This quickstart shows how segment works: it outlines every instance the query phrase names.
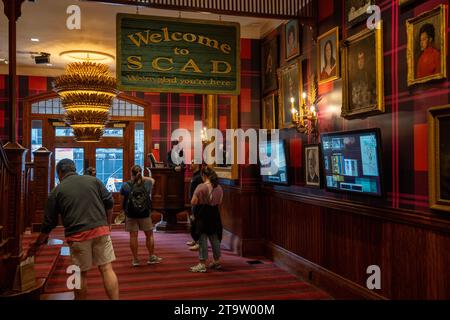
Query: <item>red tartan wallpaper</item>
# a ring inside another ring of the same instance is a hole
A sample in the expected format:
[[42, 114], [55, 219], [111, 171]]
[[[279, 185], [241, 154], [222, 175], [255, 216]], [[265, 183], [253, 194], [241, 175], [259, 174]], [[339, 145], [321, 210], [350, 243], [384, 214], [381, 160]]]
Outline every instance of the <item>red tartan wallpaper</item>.
[[[152, 142], [160, 145], [160, 150], [154, 150], [156, 156], [165, 162], [172, 131], [178, 128], [186, 128], [193, 131], [193, 122], [202, 120], [203, 95], [189, 94], [176, 94], [133, 92], [127, 93], [150, 102], [152, 109]], [[258, 40], [242, 39], [241, 44], [242, 51], [241, 72], [242, 94], [240, 100], [240, 119], [242, 127], [259, 127], [259, 110], [260, 92], [259, 73], [260, 63], [259, 59], [260, 45]], [[19, 88], [19, 141], [22, 136], [22, 111], [24, 98], [33, 95], [51, 91], [53, 78], [30, 76], [18, 76]], [[4, 143], [8, 140], [10, 115], [7, 109], [8, 97], [8, 77], [0, 74], [0, 140]]]
[[[354, 195], [337, 194], [304, 187], [302, 156], [303, 145], [312, 141], [292, 130], [282, 130], [281, 136], [289, 141], [291, 180], [294, 186], [273, 188], [295, 193], [313, 194], [345, 200], [351, 200], [381, 207], [402, 208], [428, 212], [428, 158], [427, 110], [431, 107], [449, 104], [450, 82], [443, 80], [408, 88], [407, 81], [406, 46], [407, 42], [406, 29], [406, 20], [448, 1], [442, 0], [416, 1], [410, 5], [399, 8], [398, 1], [391, 0], [375, 1], [380, 6], [383, 23], [385, 113], [363, 119], [347, 120], [340, 117], [342, 101], [342, 79], [319, 86], [319, 95], [322, 99], [319, 104], [319, 133], [377, 127], [381, 129], [383, 158], [384, 183], [386, 198], [380, 199]], [[366, 24], [344, 29], [344, 0], [325, 0], [319, 2], [319, 22], [318, 35], [325, 33], [336, 26], [340, 26], [340, 41], [364, 29]], [[303, 83], [306, 90], [310, 74], [316, 70], [316, 52], [311, 29], [305, 26], [301, 43], [302, 53], [307, 60], [303, 65]], [[281, 49], [283, 47], [282, 27], [269, 36], [279, 35]], [[279, 56], [283, 57], [285, 53], [281, 52]]]

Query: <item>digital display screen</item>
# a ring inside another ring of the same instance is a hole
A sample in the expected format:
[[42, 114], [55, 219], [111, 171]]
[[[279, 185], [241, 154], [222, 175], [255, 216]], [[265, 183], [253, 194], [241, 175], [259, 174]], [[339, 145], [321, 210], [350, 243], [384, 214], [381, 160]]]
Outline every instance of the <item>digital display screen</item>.
[[281, 141], [274, 142], [270, 141], [264, 142], [259, 143], [260, 168], [260, 172], [263, 180], [263, 182], [278, 184], [288, 184], [288, 171], [286, 159], [286, 152], [284, 143]]
[[377, 129], [370, 129], [357, 131], [321, 134], [322, 157], [324, 167], [326, 188], [330, 190], [336, 190], [382, 196], [381, 173], [381, 165], [380, 131]]

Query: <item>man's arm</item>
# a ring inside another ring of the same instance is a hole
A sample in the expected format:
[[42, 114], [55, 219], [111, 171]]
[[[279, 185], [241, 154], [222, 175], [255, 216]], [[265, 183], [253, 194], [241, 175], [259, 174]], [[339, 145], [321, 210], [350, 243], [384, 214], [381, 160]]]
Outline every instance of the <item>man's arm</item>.
[[99, 181], [101, 180], [97, 180], [98, 186], [99, 184], [100, 194], [101, 200], [102, 200], [106, 210], [108, 211], [109, 210], [113, 208], [114, 202], [112, 195], [112, 193], [108, 191], [104, 185]]
[[58, 213], [56, 197], [56, 193], [55, 188], [50, 194], [47, 201], [44, 216], [44, 220], [41, 229], [41, 231], [36, 241], [31, 245], [23, 259], [30, 257], [35, 255], [40, 246], [47, 242], [50, 232], [57, 226], [58, 220]]

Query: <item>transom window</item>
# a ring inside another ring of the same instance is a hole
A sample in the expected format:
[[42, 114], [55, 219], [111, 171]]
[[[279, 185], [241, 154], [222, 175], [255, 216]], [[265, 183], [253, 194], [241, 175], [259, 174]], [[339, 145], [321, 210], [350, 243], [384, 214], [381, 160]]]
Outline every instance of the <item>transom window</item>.
[[[113, 99], [113, 105], [110, 111], [111, 116], [126, 117], [144, 117], [144, 108], [138, 105], [131, 103], [127, 101], [118, 99]], [[60, 98], [54, 98], [52, 99], [44, 100], [36, 102], [32, 104], [32, 114], [43, 114], [62, 115], [65, 113], [63, 107], [62, 107]]]

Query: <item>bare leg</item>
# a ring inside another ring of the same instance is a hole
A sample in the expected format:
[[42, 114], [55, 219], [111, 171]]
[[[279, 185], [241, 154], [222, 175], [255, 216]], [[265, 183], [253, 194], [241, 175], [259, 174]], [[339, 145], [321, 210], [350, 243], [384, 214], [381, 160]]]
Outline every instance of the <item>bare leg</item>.
[[75, 300], [86, 300], [87, 294], [87, 271], [82, 271], [81, 273], [80, 271], [81, 281], [81, 288], [79, 289], [74, 289]]
[[98, 267], [102, 275], [105, 290], [110, 300], [118, 300], [119, 298], [119, 286], [117, 277], [112, 267], [112, 263], [108, 263], [106, 264]]
[[134, 260], [138, 260], [138, 231], [133, 231], [131, 232], [130, 233], [130, 246], [133, 256]]
[[154, 253], [154, 242], [153, 231], [150, 230], [145, 232], [146, 238], [146, 246], [148, 250], [149, 256], [150, 258]]

